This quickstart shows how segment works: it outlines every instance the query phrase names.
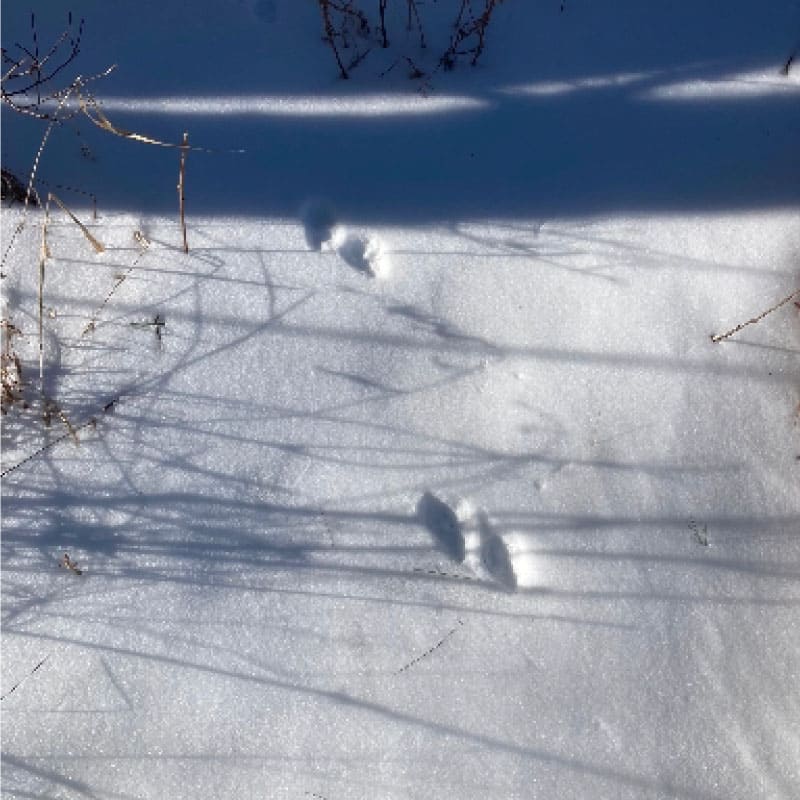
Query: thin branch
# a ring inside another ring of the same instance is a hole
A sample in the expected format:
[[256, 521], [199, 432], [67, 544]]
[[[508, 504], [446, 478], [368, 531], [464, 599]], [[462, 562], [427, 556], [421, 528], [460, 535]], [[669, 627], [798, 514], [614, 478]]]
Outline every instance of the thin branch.
[[793, 300], [800, 292], [800, 288], [798, 288], [773, 306], [757, 316], [746, 321], [740, 324], [728, 331], [722, 334], [712, 335], [711, 338], [712, 342], [717, 343], [729, 338], [751, 324], [755, 324], [771, 313]]
[[39, 670], [49, 657], [49, 655], [43, 659], [24, 677], [13, 686], [4, 694], [0, 697], [0, 701], [4, 700], [15, 691], [18, 687]]
[[408, 16], [407, 27], [409, 31], [412, 29], [412, 15], [415, 20], [420, 34], [420, 47], [425, 50], [426, 46], [426, 43], [424, 31], [417, 6], [417, 0], [407, 0], [408, 10]]
[[345, 68], [335, 42], [336, 32], [330, 16], [330, 5], [329, 0], [319, 0], [320, 8], [322, 15], [326, 38], [331, 47], [340, 70], [340, 74], [343, 79], [348, 79], [349, 76]]

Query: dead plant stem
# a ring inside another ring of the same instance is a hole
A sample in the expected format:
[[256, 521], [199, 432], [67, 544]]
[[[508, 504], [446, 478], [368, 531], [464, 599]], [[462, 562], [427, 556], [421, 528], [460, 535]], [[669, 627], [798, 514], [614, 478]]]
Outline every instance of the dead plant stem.
[[181, 149], [179, 175], [177, 187], [178, 191], [179, 209], [183, 243], [183, 249], [184, 253], [189, 253], [185, 217], [185, 170], [186, 158], [188, 147], [188, 132], [184, 132]]
[[762, 313], [738, 325], [725, 333], [713, 335], [711, 337], [712, 342], [717, 343], [729, 338], [751, 324], [755, 324], [774, 311], [793, 300], [800, 292], [800, 287], [774, 305]]

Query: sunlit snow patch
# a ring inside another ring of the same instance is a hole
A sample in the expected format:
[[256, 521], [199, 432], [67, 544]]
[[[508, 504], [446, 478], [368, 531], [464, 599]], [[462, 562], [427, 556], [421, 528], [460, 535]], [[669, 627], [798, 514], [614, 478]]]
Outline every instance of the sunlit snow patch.
[[479, 110], [489, 105], [485, 101], [463, 96], [444, 96], [428, 97], [416, 94], [411, 95], [368, 95], [331, 97], [262, 95], [244, 96], [173, 96], [132, 98], [104, 97], [101, 105], [106, 112], [126, 112], [213, 116], [309, 116], [313, 117], [336, 116], [364, 117], [377, 116], [418, 116], [464, 110]]
[[641, 97], [648, 100], [665, 101], [680, 101], [726, 99], [742, 97], [759, 97], [781, 95], [800, 95], [800, 77], [796, 74], [781, 75], [777, 72], [749, 72], [724, 76], [718, 79], [708, 80], [693, 80], [664, 84], [642, 93]]
[[525, 84], [513, 85], [504, 87], [500, 90], [502, 94], [541, 97], [564, 95], [582, 91], [620, 87], [639, 83], [652, 77], [652, 73], [642, 72], [626, 73], [590, 76], [561, 81], [542, 81]]
[[537, 558], [531, 547], [531, 543], [528, 537], [518, 533], [504, 534], [503, 541], [507, 551], [509, 563], [514, 575], [517, 588], [529, 588], [542, 584], [541, 570], [537, 562]]
[[[640, 99], [661, 101], [723, 99], [727, 98], [797, 94], [800, 90], [800, 69], [782, 74], [777, 71], [753, 72], [731, 74], [713, 79], [696, 79], [667, 82], [667, 73], [660, 76], [662, 81], [656, 86], [637, 93]], [[543, 81], [502, 87], [500, 93], [513, 96], [548, 97], [598, 90], [632, 87], [646, 82], [651, 85], [659, 80], [659, 73], [633, 72], [582, 77], [559, 81]]]

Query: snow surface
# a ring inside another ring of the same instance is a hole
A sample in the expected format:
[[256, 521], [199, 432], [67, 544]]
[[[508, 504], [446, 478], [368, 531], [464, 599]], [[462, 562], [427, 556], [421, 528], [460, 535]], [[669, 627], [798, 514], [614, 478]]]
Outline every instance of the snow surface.
[[[98, 195], [97, 221], [81, 193], [55, 189], [106, 247], [99, 255], [60, 211], [51, 217], [45, 284], [45, 390], [79, 432], [77, 447], [58, 418], [45, 429], [34, 410], [13, 409], [3, 423], [2, 640], [2, 795], [9, 798], [637, 798], [794, 798], [800, 795], [800, 554], [798, 310], [792, 302], [717, 345], [710, 338], [767, 309], [800, 285], [800, 65], [779, 74], [800, 33], [798, 2], [618, 3], [506, 1], [497, 9], [480, 66], [436, 73], [422, 92], [398, 67], [380, 78], [404, 44], [373, 52], [345, 83], [321, 37], [316, 4], [278, 0], [115, 4], [86, 1], [70, 4], [87, 25], [74, 75], [120, 66], [91, 89], [115, 124], [173, 142], [187, 129], [198, 148], [187, 157], [188, 254], [182, 253], [175, 198], [178, 153], [122, 140], [88, 125], [54, 131], [39, 168], [40, 179]], [[37, 400], [37, 288], [42, 212], [33, 208], [4, 268], [4, 313], [25, 335], [15, 343]], [[44, 128], [3, 110], [3, 165], [27, 175]], [[29, 8], [3, 7], [3, 43], [28, 41]], [[64, 28], [61, 3], [33, 2], [42, 43]], [[24, 212], [18, 205], [2, 210], [3, 253]], [[65, 551], [83, 572], [58, 567]], [[445, 16], [442, 0], [422, 10]]]

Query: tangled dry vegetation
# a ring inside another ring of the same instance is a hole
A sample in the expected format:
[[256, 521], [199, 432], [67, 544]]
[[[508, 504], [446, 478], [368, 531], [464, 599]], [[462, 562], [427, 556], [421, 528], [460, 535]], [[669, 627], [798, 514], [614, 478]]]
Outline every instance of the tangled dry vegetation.
[[[26, 45], [16, 43], [13, 49], [2, 48], [3, 73], [0, 83], [0, 100], [15, 114], [41, 121], [43, 133], [29, 172], [25, 177], [2, 166], [2, 196], [4, 204], [23, 206], [20, 220], [4, 244], [1, 266], [3, 279], [15, 271], [38, 267], [38, 303], [36, 339], [38, 346], [38, 371], [25, 363], [20, 353], [25, 351], [30, 359], [31, 347], [18, 348], [19, 340], [34, 339], [14, 321], [20, 311], [6, 295], [2, 321], [1, 377], [2, 381], [2, 413], [35, 411], [46, 426], [58, 419], [66, 428], [64, 435], [78, 441], [78, 432], [94, 420], [73, 425], [58, 403], [46, 390], [45, 369], [45, 279], [48, 262], [53, 256], [48, 239], [48, 226], [54, 213], [61, 213], [80, 230], [95, 253], [104, 252], [104, 245], [53, 190], [82, 194], [92, 200], [92, 220], [97, 220], [97, 198], [85, 189], [53, 184], [39, 178], [40, 166], [48, 141], [55, 131], [67, 131], [81, 138], [80, 122], [87, 119], [96, 127], [117, 137], [150, 145], [176, 149], [179, 153], [178, 176], [178, 203], [183, 249], [188, 252], [184, 204], [184, 190], [187, 152], [195, 148], [189, 146], [187, 133], [179, 144], [166, 142], [121, 128], [108, 119], [91, 90], [91, 85], [111, 72], [114, 65], [95, 76], [65, 79], [64, 75], [80, 53], [85, 21], [74, 22], [70, 12], [65, 30], [44, 50], [40, 45], [35, 16], [31, 15], [30, 43]], [[40, 232], [38, 254], [30, 250], [30, 238], [21, 236], [31, 222]], [[115, 283], [85, 330], [88, 334], [95, 330], [97, 313], [107, 304], [119, 284]], [[147, 240], [138, 231], [133, 236], [140, 243]], [[87, 146], [82, 140], [81, 151], [86, 154]], [[139, 253], [128, 271], [137, 265]]]
[[[352, 70], [365, 60], [373, 48], [388, 49], [393, 40], [395, 28], [404, 27], [407, 32], [415, 34], [419, 51], [427, 50], [430, 42], [436, 40], [426, 32], [426, 10], [421, 0], [407, 0], [390, 4], [388, 0], [372, 0], [367, 12], [367, 0], [318, 0], [324, 33], [323, 38], [331, 48], [342, 78], [348, 79]], [[450, 4], [450, 31], [447, 42], [439, 52], [432, 67], [426, 69], [419, 65], [409, 52], [402, 52], [392, 66], [404, 62], [410, 67], [409, 78], [425, 80], [438, 70], [453, 70], [460, 60], [468, 60], [473, 67], [477, 64], [486, 46], [487, 33], [495, 11], [503, 0], [453, 0]]]

